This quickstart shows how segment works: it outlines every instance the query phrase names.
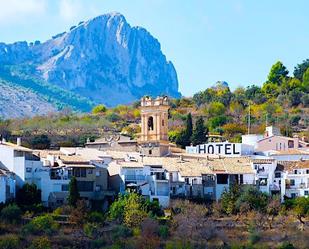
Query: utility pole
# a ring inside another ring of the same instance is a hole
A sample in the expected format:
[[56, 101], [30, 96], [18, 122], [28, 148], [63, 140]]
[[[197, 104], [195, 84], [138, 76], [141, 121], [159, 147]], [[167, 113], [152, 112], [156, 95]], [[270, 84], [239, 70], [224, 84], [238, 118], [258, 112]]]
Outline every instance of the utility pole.
[[248, 121], [248, 136], [250, 134], [250, 130], [251, 120], [251, 109], [250, 111], [251, 108], [250, 103], [249, 101], [249, 106]]

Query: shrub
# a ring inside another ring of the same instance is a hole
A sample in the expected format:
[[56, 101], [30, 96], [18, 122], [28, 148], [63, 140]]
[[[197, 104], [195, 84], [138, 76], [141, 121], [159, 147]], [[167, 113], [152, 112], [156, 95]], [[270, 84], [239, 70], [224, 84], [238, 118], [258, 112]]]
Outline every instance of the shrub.
[[39, 237], [35, 239], [34, 239], [31, 244], [29, 248], [30, 249], [52, 249], [50, 240], [46, 237]]
[[21, 220], [22, 211], [21, 210], [16, 204], [12, 204], [2, 209], [1, 214], [1, 219], [8, 223], [15, 224], [19, 223]]
[[165, 249], [191, 249], [193, 248], [189, 241], [188, 242], [174, 241], [168, 241], [166, 244]]
[[97, 225], [93, 223], [86, 223], [85, 225], [84, 223], [83, 230], [86, 236], [90, 237], [90, 238], [94, 237], [95, 233], [97, 229]]
[[120, 238], [127, 238], [132, 236], [132, 230], [125, 226], [120, 225], [120, 226], [115, 227], [112, 231], [112, 236], [113, 240], [116, 240]]
[[101, 104], [96, 106], [92, 109], [92, 113], [94, 114], [105, 113], [107, 109], [103, 104]]
[[288, 242], [286, 242], [282, 243], [281, 245], [279, 245], [278, 249], [297, 249], [293, 246], [294, 245]]
[[48, 214], [44, 214], [35, 218], [29, 223], [23, 227], [23, 230], [22, 230], [24, 234], [40, 234], [44, 233], [49, 235], [53, 234], [57, 230], [59, 226], [54, 220], [52, 216]]
[[94, 211], [95, 212], [91, 212], [88, 216], [87, 219], [90, 223], [94, 223], [103, 224], [105, 219], [104, 215], [100, 212]]
[[17, 191], [16, 196], [16, 201], [18, 205], [24, 209], [29, 210], [33, 210], [33, 209], [37, 210], [36, 204], [41, 204], [41, 192], [37, 187], [35, 184], [31, 184], [25, 183], [22, 188]]
[[251, 225], [249, 228], [249, 243], [252, 244], [252, 245], [257, 243], [260, 239], [261, 238], [259, 233], [255, 227]]
[[161, 225], [159, 228], [159, 236], [163, 239], [167, 239], [167, 238], [169, 235], [169, 229], [167, 225]]
[[20, 244], [20, 240], [19, 240], [18, 236], [9, 234], [10, 235], [7, 235], [0, 237], [0, 249], [14, 249], [19, 248]]
[[94, 249], [101, 248], [106, 245], [106, 243], [104, 239], [96, 239], [98, 240], [93, 240], [91, 243], [90, 247]]
[[50, 147], [51, 141], [47, 135], [41, 134], [43, 135], [35, 136], [33, 137], [30, 142], [32, 148], [35, 149], [49, 149]]

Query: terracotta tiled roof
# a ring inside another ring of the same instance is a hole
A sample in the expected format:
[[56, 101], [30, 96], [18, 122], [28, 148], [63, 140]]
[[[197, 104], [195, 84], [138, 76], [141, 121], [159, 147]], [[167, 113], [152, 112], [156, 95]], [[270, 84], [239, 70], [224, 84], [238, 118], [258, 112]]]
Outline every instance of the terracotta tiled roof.
[[64, 164], [69, 163], [89, 163], [89, 160], [87, 160], [83, 157], [78, 155], [69, 155], [71, 156], [64, 155], [60, 155], [59, 158]]
[[291, 172], [295, 169], [309, 169], [309, 160], [305, 160], [303, 161], [278, 161], [278, 167], [279, 165], [284, 168], [282, 169], [285, 171]]
[[112, 152], [114, 158], [116, 158], [115, 163], [120, 167], [132, 168], [148, 166], [161, 165], [168, 171], [171, 172], [179, 171], [180, 175], [186, 177], [194, 177], [201, 176], [204, 174], [228, 173], [231, 174], [253, 174], [254, 172], [251, 166], [250, 159], [246, 157], [230, 158], [221, 158], [213, 159], [215, 158], [208, 159], [204, 157], [175, 157], [171, 156], [167, 157], [143, 157], [143, 163], [140, 156], [136, 153], [134, 158], [138, 161], [125, 161], [124, 159], [127, 153], [123, 153], [121, 158], [121, 152]]
[[275, 151], [271, 154], [276, 155], [309, 155], [309, 150], [301, 149], [288, 149], [290, 150], [280, 151]]
[[57, 150], [34, 150], [33, 153], [39, 157], [42, 158], [47, 158], [48, 154], [49, 155], [57, 156], [64, 155], [61, 151]]

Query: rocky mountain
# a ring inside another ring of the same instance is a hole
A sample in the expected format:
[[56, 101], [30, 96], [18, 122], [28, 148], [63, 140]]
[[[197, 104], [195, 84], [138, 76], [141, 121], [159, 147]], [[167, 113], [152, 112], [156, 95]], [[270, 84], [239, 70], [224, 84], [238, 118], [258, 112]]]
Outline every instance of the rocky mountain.
[[[131, 27], [127, 22], [124, 16], [118, 13], [112, 13], [99, 16], [86, 22], [81, 22], [76, 26], [71, 27], [70, 31], [56, 35], [51, 39], [43, 43], [37, 41], [33, 43], [19, 42], [12, 44], [0, 43], [0, 79], [2, 70], [8, 75], [21, 77], [30, 76], [49, 85], [69, 91], [81, 98], [86, 98], [93, 104], [102, 103], [111, 106], [133, 102], [144, 95], [157, 95], [164, 94], [174, 97], [179, 97], [177, 73], [172, 63], [167, 60], [161, 49], [160, 43], [146, 29], [139, 27]], [[31, 91], [31, 84], [27, 84]], [[36, 90], [37, 95], [41, 92]]]

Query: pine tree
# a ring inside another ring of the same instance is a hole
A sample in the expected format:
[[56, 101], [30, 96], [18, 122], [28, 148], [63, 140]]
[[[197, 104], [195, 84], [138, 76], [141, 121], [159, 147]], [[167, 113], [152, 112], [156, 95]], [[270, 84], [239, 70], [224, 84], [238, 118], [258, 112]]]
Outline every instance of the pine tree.
[[192, 137], [192, 141], [193, 145], [203, 144], [203, 143], [207, 142], [207, 137], [208, 131], [207, 127], [205, 127], [203, 118], [201, 117], [199, 117], [196, 122], [194, 131], [193, 132]]
[[72, 207], [76, 207], [77, 201], [79, 200], [80, 196], [77, 185], [77, 181], [75, 177], [73, 177], [70, 182], [69, 185], [69, 192], [68, 201], [69, 205], [74, 206]]

